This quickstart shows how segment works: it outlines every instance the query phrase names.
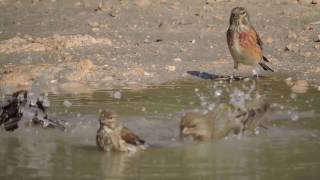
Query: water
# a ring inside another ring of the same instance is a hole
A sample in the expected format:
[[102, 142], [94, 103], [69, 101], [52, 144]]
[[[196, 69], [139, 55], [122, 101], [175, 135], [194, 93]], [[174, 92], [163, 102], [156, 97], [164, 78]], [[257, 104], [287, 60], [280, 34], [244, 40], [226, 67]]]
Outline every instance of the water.
[[[98, 90], [91, 94], [72, 95], [68, 94], [49, 94], [51, 106], [50, 113], [55, 114], [69, 123], [68, 129], [64, 132], [57, 130], [28, 127], [21, 128], [11, 133], [0, 130], [0, 179], [193, 179], [303, 179], [318, 179], [320, 175], [320, 158], [319, 154], [320, 144], [320, 124], [319, 120], [320, 92], [315, 88], [309, 87], [306, 93], [293, 93], [283, 79], [262, 79], [253, 87], [252, 82], [214, 83], [210, 81], [193, 80], [168, 83], [160, 86], [152, 86], [134, 90], [130, 89]], [[232, 138], [200, 143], [184, 142], [179, 141], [178, 123], [183, 113], [189, 110], [209, 110], [213, 108], [215, 103], [222, 99], [228, 99], [239, 102], [233, 93], [244, 93], [245, 97], [254, 87], [253, 94], [263, 94], [276, 110], [270, 113], [268, 130], [255, 136], [244, 136], [240, 138]], [[98, 126], [97, 117], [100, 109], [111, 109], [116, 111], [125, 124], [153, 146], [148, 149], [134, 154], [118, 153], [111, 152], [105, 153], [99, 151], [95, 144], [95, 134]]]

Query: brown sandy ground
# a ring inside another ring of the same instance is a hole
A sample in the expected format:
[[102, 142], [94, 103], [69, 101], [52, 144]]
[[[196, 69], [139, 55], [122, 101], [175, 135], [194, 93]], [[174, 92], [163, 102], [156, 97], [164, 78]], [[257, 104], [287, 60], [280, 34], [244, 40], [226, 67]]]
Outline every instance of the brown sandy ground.
[[[0, 0], [0, 89], [8, 89], [13, 90], [29, 88], [38, 79], [45, 80], [47, 91], [90, 92], [92, 89], [122, 87], [139, 88], [147, 85], [160, 83], [190, 77], [186, 71], [198, 71], [224, 75], [232, 73], [232, 60], [227, 48], [225, 34], [228, 24], [230, 10], [236, 6], [243, 6], [248, 9], [253, 23], [260, 35], [264, 43], [264, 53], [271, 61], [276, 73], [266, 75], [292, 77], [287, 81], [290, 86], [298, 84], [305, 86], [312, 84], [316, 86], [320, 84], [320, 2], [316, 0], [275, 0], [200, 0], [106, 0], [102, 3], [98, 0]], [[248, 73], [250, 68], [241, 68], [242, 73]]]

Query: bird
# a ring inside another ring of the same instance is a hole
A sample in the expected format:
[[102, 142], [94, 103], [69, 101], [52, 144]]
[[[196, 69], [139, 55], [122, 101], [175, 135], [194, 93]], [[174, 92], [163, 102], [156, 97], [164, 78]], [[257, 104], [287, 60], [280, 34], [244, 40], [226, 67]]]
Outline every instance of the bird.
[[12, 96], [4, 103], [3, 107], [0, 108], [1, 109], [0, 120], [0, 125], [4, 124], [4, 129], [7, 131], [13, 131], [19, 127], [18, 124], [18, 123], [21, 119], [22, 115], [23, 115], [21, 111], [21, 106], [25, 105], [27, 102], [27, 91], [25, 90], [21, 90], [12, 94]]
[[107, 111], [108, 110], [104, 110], [100, 113], [99, 122], [99, 127], [97, 131], [96, 138], [96, 142], [98, 147], [103, 151], [107, 151], [130, 152], [134, 152], [141, 149], [142, 150], [146, 148], [147, 146], [146, 142], [143, 140], [141, 138], [119, 122], [117, 115], [115, 113]]
[[[259, 35], [251, 23], [247, 9], [243, 7], [236, 7], [232, 9], [229, 21], [229, 27], [226, 34], [228, 47], [234, 62], [234, 69], [237, 70], [240, 63], [245, 65], [256, 66], [260, 65], [263, 70], [273, 72], [275, 71], [269, 66], [266, 63], [270, 62], [263, 54], [263, 43]], [[253, 69], [253, 74], [257, 75], [256, 69]]]
[[237, 108], [230, 104], [226, 103], [222, 103], [217, 106], [214, 110], [207, 113], [208, 114], [203, 114], [199, 112], [188, 112], [181, 118], [180, 125], [180, 134], [184, 137], [189, 136], [195, 141], [206, 141], [212, 139], [221, 139], [226, 137], [231, 134], [236, 135], [243, 135], [248, 132], [255, 133], [255, 130], [259, 127], [265, 127], [262, 122], [265, 116], [269, 109], [269, 104], [263, 101], [255, 101], [252, 103], [248, 103], [246, 110], [241, 109]]
[[5, 131], [13, 131], [19, 128], [19, 122], [23, 119], [29, 119], [29, 125], [40, 125], [44, 128], [50, 127], [51, 128], [57, 128], [61, 130], [65, 130], [65, 122], [61, 120], [53, 118], [48, 116], [47, 111], [50, 103], [47, 97], [44, 93], [37, 95], [33, 93], [26, 90], [22, 90], [15, 92], [9, 97], [7, 99], [0, 108], [0, 127], [3, 123]]

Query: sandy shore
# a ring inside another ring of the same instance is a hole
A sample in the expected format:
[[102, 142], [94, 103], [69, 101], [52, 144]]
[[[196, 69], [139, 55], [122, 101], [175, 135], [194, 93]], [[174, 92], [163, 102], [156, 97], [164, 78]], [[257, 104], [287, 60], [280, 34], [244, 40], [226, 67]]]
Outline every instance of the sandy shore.
[[[248, 9], [253, 23], [260, 35], [264, 43], [264, 54], [272, 61], [272, 66], [277, 72], [266, 76], [278, 76], [291, 77], [298, 80], [306, 80], [311, 84], [320, 85], [320, 2], [309, 0], [297, 2], [293, 0], [268, 1], [262, 0], [225, 1], [221, 0], [196, 1], [192, 0], [109, 0], [99, 5], [99, 0], [35, 0], [31, 1], [15, 0], [0, 0], [0, 66], [0, 88], [7, 90], [28, 89], [36, 82], [40, 82], [48, 91], [57, 92], [89, 92], [94, 89], [122, 87], [139, 88], [146, 85], [155, 84], [191, 77], [186, 71], [198, 71], [224, 75], [232, 73], [232, 59], [227, 48], [225, 34], [228, 24], [230, 10], [236, 6], [243, 6]], [[248, 73], [251, 69], [244, 67], [240, 67], [242, 73]]]

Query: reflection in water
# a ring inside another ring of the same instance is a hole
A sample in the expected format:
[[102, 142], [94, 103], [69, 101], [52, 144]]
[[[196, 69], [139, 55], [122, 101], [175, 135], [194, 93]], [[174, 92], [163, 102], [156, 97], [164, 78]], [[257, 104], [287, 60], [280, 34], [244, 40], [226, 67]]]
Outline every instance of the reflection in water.
[[[261, 79], [256, 85], [256, 90], [252, 93], [265, 94], [267, 100], [277, 110], [270, 114], [271, 121], [267, 131], [256, 136], [243, 136], [240, 140], [236, 137], [203, 143], [181, 142], [178, 137], [179, 131], [179, 120], [186, 111], [194, 110], [203, 111], [212, 109], [217, 101], [230, 101], [230, 95], [237, 90], [244, 92], [249, 91], [253, 85], [250, 81], [243, 83], [237, 82], [225, 83], [206, 81], [192, 81], [168, 83], [158, 87], [149, 87], [140, 91], [127, 89], [121, 90], [121, 99], [114, 98], [111, 91], [97, 91], [92, 94], [68, 95], [50, 95], [51, 111], [69, 122], [69, 129], [62, 133], [60, 131], [27, 127], [10, 134], [0, 129], [0, 179], [139, 179], [273, 179], [299, 179], [303, 177], [310, 179], [315, 179], [319, 177], [320, 161], [319, 151], [320, 124], [318, 120], [320, 96], [316, 89], [311, 88], [305, 93], [293, 93], [283, 80]], [[97, 148], [95, 142], [95, 136], [98, 125], [98, 110], [107, 108], [116, 111], [125, 125], [151, 144], [150, 149], [132, 154], [108, 152], [104, 153]], [[64, 100], [70, 101], [72, 105], [68, 108], [63, 105]]]

